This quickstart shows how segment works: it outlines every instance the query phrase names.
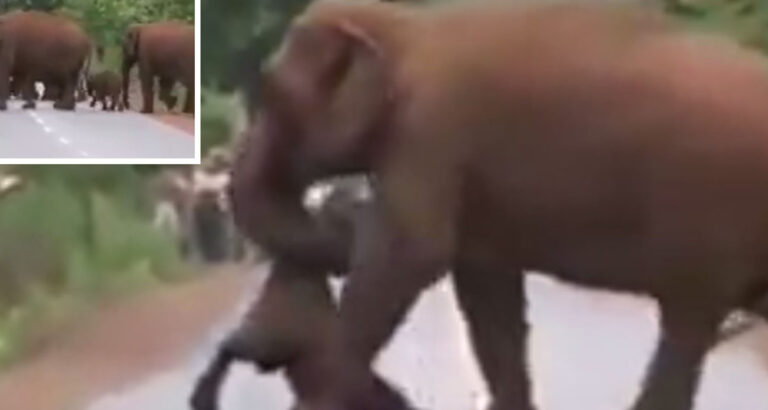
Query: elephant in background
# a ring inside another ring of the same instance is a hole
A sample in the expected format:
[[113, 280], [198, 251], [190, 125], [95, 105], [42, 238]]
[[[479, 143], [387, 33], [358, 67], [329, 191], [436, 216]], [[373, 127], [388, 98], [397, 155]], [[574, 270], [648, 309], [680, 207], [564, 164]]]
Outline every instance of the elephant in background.
[[138, 66], [143, 102], [142, 113], [150, 113], [154, 112], [154, 97], [155, 79], [158, 79], [160, 90], [160, 99], [168, 105], [169, 110], [175, 106], [176, 97], [172, 95], [172, 86], [179, 81], [186, 89], [187, 93], [183, 111], [190, 114], [194, 111], [195, 87], [194, 50], [194, 27], [188, 23], [169, 21], [135, 25], [130, 27], [125, 34], [123, 41], [123, 65], [122, 69], [123, 83], [123, 103], [126, 108], [130, 107], [128, 99], [129, 94], [130, 72], [134, 64]]
[[35, 108], [34, 89], [34, 81], [44, 79], [60, 85], [61, 92], [53, 106], [58, 109], [71, 110], [75, 109], [75, 96], [79, 74], [90, 65], [91, 40], [82, 28], [76, 23], [68, 18], [38, 11], [13, 11], [0, 16], [0, 83], [0, 110], [6, 109], [10, 91], [10, 77], [17, 79], [25, 101], [23, 108]]
[[85, 87], [88, 96], [92, 98], [89, 106], [93, 107], [100, 102], [103, 110], [115, 111], [116, 109], [120, 111], [124, 110], [122, 95], [122, 79], [120, 74], [110, 70], [106, 70], [98, 73], [89, 75], [86, 81]]

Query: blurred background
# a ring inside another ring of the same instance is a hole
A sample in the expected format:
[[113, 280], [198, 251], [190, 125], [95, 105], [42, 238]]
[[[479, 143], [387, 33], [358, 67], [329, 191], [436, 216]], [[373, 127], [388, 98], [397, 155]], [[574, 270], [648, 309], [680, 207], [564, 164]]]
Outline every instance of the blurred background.
[[[255, 285], [247, 264], [260, 258], [258, 252], [245, 244], [232, 225], [223, 193], [232, 146], [244, 124], [246, 95], [258, 101], [260, 90], [251, 83], [263, 61], [277, 45], [291, 17], [304, 8], [308, 0], [201, 0], [202, 50], [201, 120], [203, 164], [196, 166], [99, 165], [77, 166], [0, 166], [0, 409], [9, 410], [154, 408], [159, 409], [184, 408], [186, 390], [220, 332], [210, 335], [212, 325], [218, 330]], [[0, 0], [0, 12], [18, 8], [53, 10], [82, 20], [91, 35], [106, 47], [104, 65], [119, 71], [119, 46], [123, 31], [131, 23], [173, 18], [193, 21], [193, 3], [188, 0]], [[768, 52], [768, 0], [639, 0], [664, 9], [695, 29], [722, 32], [751, 47]], [[101, 397], [114, 389], [127, 389], [129, 398]], [[148, 371], [172, 369], [146, 384]], [[192, 365], [178, 365], [189, 351], [194, 351]], [[144, 386], [140, 393], [126, 386]], [[42, 395], [39, 388], [42, 382], [48, 387]]]

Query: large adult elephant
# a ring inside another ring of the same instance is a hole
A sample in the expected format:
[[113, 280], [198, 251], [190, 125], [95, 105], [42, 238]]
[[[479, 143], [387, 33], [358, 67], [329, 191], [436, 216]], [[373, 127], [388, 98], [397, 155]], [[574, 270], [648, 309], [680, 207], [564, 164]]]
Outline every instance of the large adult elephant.
[[183, 111], [190, 114], [194, 111], [195, 87], [194, 52], [194, 26], [181, 22], [169, 21], [135, 25], [131, 26], [126, 32], [123, 43], [123, 101], [125, 106], [129, 107], [128, 98], [129, 94], [130, 72], [134, 64], [138, 64], [143, 101], [142, 113], [150, 113], [154, 111], [154, 95], [155, 79], [158, 79], [160, 87], [160, 98], [172, 109], [175, 104], [175, 97], [171, 95], [172, 87], [176, 82], [180, 82], [186, 89], [187, 93]]
[[470, 325], [483, 372], [499, 386], [494, 409], [533, 409], [526, 367], [523, 269], [540, 270], [583, 285], [646, 294], [659, 300], [662, 334], [634, 410], [691, 410], [704, 356], [716, 339], [718, 326], [729, 310], [754, 303], [768, 290], [768, 227], [768, 82], [765, 57], [729, 42], [676, 29], [660, 15], [625, 6], [489, 3], [445, 5], [441, 11], [384, 3], [317, 1], [293, 25], [280, 52], [263, 74], [264, 103], [235, 165], [232, 183], [233, 210], [239, 226], [265, 249], [299, 267], [328, 266], [334, 249], [346, 245], [322, 230], [301, 205], [303, 189], [320, 178], [349, 173], [370, 173], [376, 183], [372, 214], [352, 257], [352, 271], [340, 305], [341, 325], [316, 376], [320, 409], [386, 409], [368, 398], [376, 379], [369, 366], [423, 289], [449, 270], [468, 273], [457, 275], [458, 289], [468, 289], [463, 303], [480, 313]]
[[75, 22], [65, 17], [37, 11], [15, 11], [0, 16], [0, 110], [6, 109], [9, 95], [9, 76], [18, 77], [25, 101], [24, 108], [35, 108], [33, 84], [35, 80], [43, 79], [59, 84], [62, 91], [54, 104], [55, 108], [69, 110], [75, 109], [75, 91], [77, 87], [78, 75], [90, 60], [91, 41], [83, 29]]

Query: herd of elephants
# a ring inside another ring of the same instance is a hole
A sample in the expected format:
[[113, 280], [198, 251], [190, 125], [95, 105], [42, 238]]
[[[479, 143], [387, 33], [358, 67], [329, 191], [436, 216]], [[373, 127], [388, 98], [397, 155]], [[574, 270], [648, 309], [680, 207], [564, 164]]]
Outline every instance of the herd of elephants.
[[[271, 276], [241, 327], [223, 342], [190, 398], [194, 410], [216, 410], [219, 389], [231, 361], [244, 360], [264, 371], [283, 370], [296, 396], [295, 410], [397, 410], [410, 408], [406, 398], [373, 370], [372, 364], [424, 289], [445, 276], [452, 278], [476, 359], [491, 396], [492, 410], [530, 410], [534, 408], [527, 365], [524, 271], [537, 270], [579, 285], [652, 296], [659, 304], [660, 336], [632, 410], [692, 410], [705, 355], [723, 336], [721, 325], [731, 312], [745, 311], [768, 318], [768, 59], [757, 51], [716, 35], [690, 31], [658, 11], [639, 6], [586, 2], [473, 2], [426, 6], [370, 1], [317, 0], [292, 22], [281, 46], [259, 77], [263, 93], [233, 161], [229, 191], [234, 220], [241, 232], [274, 257]], [[305, 189], [324, 179], [363, 175], [370, 186], [370, 195], [347, 195], [315, 211], [302, 203]], [[347, 276], [338, 306], [329, 292], [328, 274]]]
[[[194, 27], [186, 22], [168, 21], [131, 25], [124, 34], [122, 46], [122, 73], [109, 70], [92, 72], [92, 59], [103, 59], [104, 49], [93, 41], [79, 23], [66, 17], [44, 12], [16, 10], [0, 15], [0, 110], [6, 110], [8, 98], [13, 97], [24, 99], [24, 109], [35, 108], [37, 99], [51, 100], [55, 109], [74, 110], [77, 102], [91, 97], [91, 106], [101, 103], [103, 110], [130, 109], [129, 97], [130, 75], [132, 67], [137, 65], [143, 101], [142, 113], [154, 112], [155, 82], [159, 82], [159, 97], [171, 111], [176, 105], [177, 99], [173, 92], [174, 85], [181, 84], [186, 90], [186, 99], [183, 106], [183, 112], [192, 113], [195, 105]], [[44, 84], [42, 94], [35, 84]]]

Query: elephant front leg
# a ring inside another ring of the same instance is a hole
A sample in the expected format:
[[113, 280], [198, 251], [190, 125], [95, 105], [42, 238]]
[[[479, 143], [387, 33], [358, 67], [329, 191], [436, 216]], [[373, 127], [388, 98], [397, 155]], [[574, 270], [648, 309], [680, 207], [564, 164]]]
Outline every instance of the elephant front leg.
[[[441, 194], [447, 194], [439, 182], [448, 182], [451, 178], [427, 178], [417, 180], [412, 177], [396, 182], [387, 182], [385, 188], [375, 194], [378, 199], [371, 207], [372, 216], [363, 220], [360, 236], [356, 241], [352, 269], [343, 293], [340, 307], [341, 331], [337, 342], [331, 344], [332, 363], [337, 363], [328, 379], [331, 388], [329, 409], [397, 410], [409, 408], [407, 402], [398, 396], [381, 396], [371, 364], [378, 352], [390, 339], [410, 308], [424, 289], [438, 280], [444, 273], [451, 257], [454, 238], [451, 200]], [[404, 195], [401, 189], [411, 193], [411, 189], [424, 195]], [[405, 172], [399, 176], [407, 177]]]
[[140, 67], [139, 72], [142, 94], [143, 102], [142, 113], [154, 113], [154, 76], [149, 70], [144, 67]]
[[62, 110], [75, 110], [76, 101], [75, 94], [77, 86], [79, 72], [76, 71], [71, 73], [64, 79], [63, 84], [59, 91], [58, 100], [54, 104], [54, 108]]
[[[727, 312], [726, 306], [718, 306], [711, 303], [718, 298], [701, 299], [701, 295], [692, 294], [684, 296], [689, 299], [685, 302], [660, 300], [661, 316], [661, 338], [649, 369], [645, 384], [638, 401], [632, 409], [637, 410], [692, 410], [700, 377], [701, 370], [706, 353], [717, 340], [719, 324]], [[685, 303], [692, 300], [699, 300], [699, 304]]]
[[36, 102], [34, 96], [35, 95], [34, 82], [31, 76], [25, 75], [20, 81], [22, 93], [23, 98], [25, 102], [22, 106], [23, 109], [36, 109]]
[[194, 113], [195, 97], [195, 87], [194, 83], [187, 86], [187, 90], [185, 102], [183, 110], [184, 113], [192, 114]]
[[531, 398], [531, 386], [528, 373], [526, 344], [528, 328], [525, 316], [525, 299], [524, 276], [521, 270], [508, 271], [504, 269], [478, 267], [460, 261], [454, 269], [453, 276], [456, 293], [460, 308], [466, 320], [473, 349], [492, 399], [489, 409], [496, 410], [530, 410], [534, 408]]
[[10, 80], [7, 75], [3, 74], [2, 70], [0, 70], [0, 111], [7, 110], [7, 101], [9, 97]]

